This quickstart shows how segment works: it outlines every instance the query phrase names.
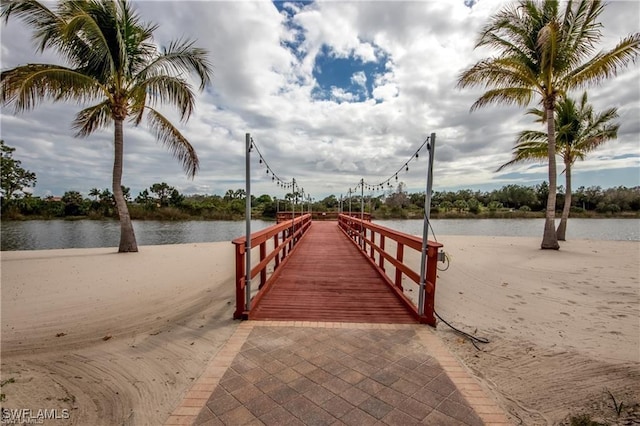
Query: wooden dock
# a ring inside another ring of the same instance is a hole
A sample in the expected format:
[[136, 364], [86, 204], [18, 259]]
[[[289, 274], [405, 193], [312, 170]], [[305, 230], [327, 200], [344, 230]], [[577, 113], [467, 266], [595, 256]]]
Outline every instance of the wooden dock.
[[363, 254], [343, 233], [336, 222], [314, 221], [307, 233], [300, 241], [294, 254], [279, 272], [278, 277], [252, 309], [249, 318], [255, 320], [287, 320], [386, 323], [417, 323], [416, 319], [399, 299]]

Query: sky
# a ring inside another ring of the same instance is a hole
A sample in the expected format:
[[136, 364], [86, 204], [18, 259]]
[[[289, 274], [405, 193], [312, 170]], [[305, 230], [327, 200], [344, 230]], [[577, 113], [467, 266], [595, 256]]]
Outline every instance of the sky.
[[[425, 191], [428, 162], [425, 148], [413, 157], [428, 136], [435, 132], [433, 186], [434, 191], [469, 189], [487, 191], [511, 184], [534, 186], [547, 179], [547, 164], [525, 164], [494, 172], [509, 159], [516, 136], [522, 130], [539, 128], [524, 108], [491, 105], [470, 113], [471, 104], [482, 94], [482, 89], [457, 89], [456, 84], [460, 72], [493, 53], [486, 48], [473, 49], [479, 30], [506, 2], [495, 0], [436, 0], [430, 1], [326, 1], [301, 3], [258, 1], [137, 1], [133, 4], [143, 21], [160, 24], [153, 37], [159, 48], [176, 39], [190, 38], [209, 51], [213, 69], [212, 84], [197, 96], [196, 108], [188, 123], [182, 124], [175, 109], [161, 108], [193, 145], [200, 159], [200, 170], [193, 180], [186, 177], [179, 162], [157, 141], [145, 126], [126, 125], [123, 185], [130, 187], [133, 196], [157, 182], [165, 182], [186, 194], [219, 194], [245, 187], [245, 135], [249, 132], [264, 160], [253, 150], [250, 157], [252, 195], [268, 194], [280, 198], [292, 190], [276, 184], [264, 164], [284, 182], [294, 180], [316, 201], [329, 195], [344, 196], [362, 180], [371, 186], [389, 180], [394, 185], [402, 181], [410, 192]], [[91, 188], [110, 188], [113, 163], [113, 129], [99, 131], [86, 138], [74, 138], [71, 123], [84, 104], [42, 102], [36, 109], [15, 115], [11, 106], [0, 109], [0, 135], [7, 145], [17, 148], [13, 158], [21, 160], [23, 167], [37, 174], [36, 196], [60, 195], [71, 189], [87, 195]], [[640, 63], [636, 62], [610, 80], [589, 89], [589, 99], [597, 111], [617, 106], [621, 125], [617, 140], [607, 143], [574, 166], [573, 186], [640, 186]], [[1, 27], [1, 66], [3, 70], [27, 63], [62, 63], [53, 52], [36, 53], [29, 29], [16, 19]], [[625, 35], [640, 31], [640, 1], [610, 1], [601, 17], [603, 37], [600, 48], [611, 48]], [[558, 167], [559, 184], [565, 182], [561, 162]], [[380, 191], [367, 189], [364, 195], [380, 195]]]

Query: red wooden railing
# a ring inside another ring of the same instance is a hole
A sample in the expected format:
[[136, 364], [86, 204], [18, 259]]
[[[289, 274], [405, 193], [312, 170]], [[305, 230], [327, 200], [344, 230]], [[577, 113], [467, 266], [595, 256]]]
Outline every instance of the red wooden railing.
[[[234, 313], [234, 319], [247, 319], [252, 306], [257, 304], [268, 287], [278, 275], [278, 270], [286, 261], [296, 246], [296, 242], [300, 240], [311, 225], [311, 215], [306, 214], [289, 221], [280, 223], [251, 234], [252, 259], [254, 255], [254, 249], [259, 248], [259, 260], [257, 264], [252, 261], [251, 280], [260, 273], [260, 279], [257, 294], [251, 299], [251, 306], [245, 307], [246, 287], [246, 265], [245, 261], [246, 245], [246, 237], [237, 238], [231, 242], [235, 245], [236, 259], [236, 309]], [[268, 268], [272, 264], [273, 270], [269, 276]], [[272, 240], [272, 244], [267, 243]]]
[[[402, 282], [404, 275], [419, 286], [420, 280], [420, 256], [422, 249], [422, 239], [418, 237], [393, 230], [352, 216], [339, 215], [339, 225], [343, 231], [363, 253], [401, 300], [414, 314], [419, 321], [435, 327], [434, 307], [437, 271], [438, 251], [444, 245], [428, 240], [427, 251], [426, 281], [424, 299], [424, 314], [419, 316], [417, 306], [404, 294]], [[413, 263], [417, 263], [417, 267], [413, 268], [407, 265], [406, 260], [408, 256], [405, 252], [405, 247], [416, 251], [418, 253], [412, 253]], [[391, 247], [385, 247], [388, 240], [395, 244], [395, 256], [387, 251]], [[386, 270], [386, 261], [393, 267], [393, 276], [389, 275]]]
[[[340, 213], [336, 211], [323, 212], [317, 211], [311, 212], [312, 220], [338, 220], [338, 216]], [[293, 213], [290, 211], [281, 211], [277, 213], [276, 218], [277, 224], [287, 220], [291, 221]], [[361, 217], [361, 214], [366, 221], [371, 221], [371, 214], [366, 212], [360, 213], [361, 212], [352, 212], [351, 216], [359, 218]], [[296, 217], [300, 215], [300, 212], [296, 212]], [[349, 213], [341, 213], [348, 215]]]

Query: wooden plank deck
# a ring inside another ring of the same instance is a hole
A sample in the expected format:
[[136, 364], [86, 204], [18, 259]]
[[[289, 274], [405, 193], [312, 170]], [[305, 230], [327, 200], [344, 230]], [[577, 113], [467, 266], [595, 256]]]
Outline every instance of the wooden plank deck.
[[393, 323], [416, 323], [417, 321], [358, 250], [339, 229], [337, 222], [319, 222], [315, 221], [295, 252], [280, 272], [280, 275], [250, 314], [250, 319], [259, 320], [288, 320]]

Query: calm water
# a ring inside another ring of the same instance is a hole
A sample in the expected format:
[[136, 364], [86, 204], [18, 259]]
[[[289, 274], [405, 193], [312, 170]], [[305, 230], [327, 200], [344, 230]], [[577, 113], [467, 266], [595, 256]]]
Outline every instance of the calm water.
[[[1, 250], [23, 250], [102, 247], [117, 247], [119, 242], [119, 222], [109, 220], [101, 221], [82, 220], [78, 221], [48, 220], [43, 221], [3, 222], [0, 229], [1, 243]], [[245, 231], [245, 223], [241, 221], [193, 221], [175, 222], [153, 221], [133, 221], [138, 245], [178, 244], [183, 243], [229, 241], [243, 235]], [[432, 221], [432, 226], [436, 236], [445, 235], [529, 236], [541, 238], [544, 223], [544, 219], [441, 219]], [[640, 240], [640, 219], [570, 219], [567, 235], [569, 239], [623, 240]], [[422, 220], [383, 220], [375, 222], [384, 226], [414, 235], [422, 235]], [[251, 222], [253, 232], [271, 225], [275, 222], [256, 220]]]

